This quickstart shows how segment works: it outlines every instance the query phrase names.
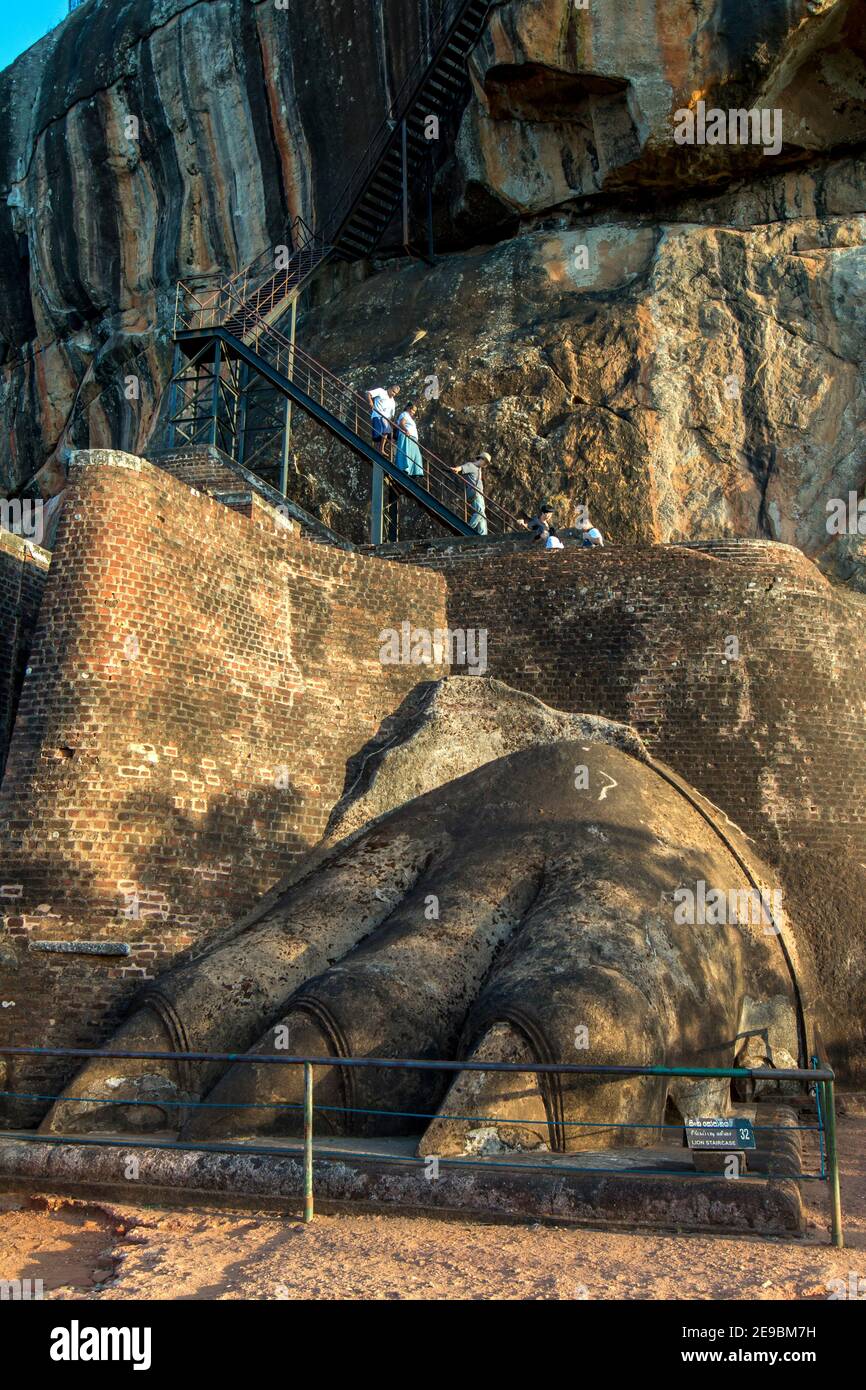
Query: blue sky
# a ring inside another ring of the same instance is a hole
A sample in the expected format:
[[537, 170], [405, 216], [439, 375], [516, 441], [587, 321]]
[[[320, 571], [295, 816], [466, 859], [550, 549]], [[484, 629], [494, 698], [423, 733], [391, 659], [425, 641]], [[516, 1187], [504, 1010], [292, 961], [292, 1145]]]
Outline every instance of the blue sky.
[[3, 13], [0, 22], [0, 69], [5, 68], [21, 53], [45, 34], [68, 13], [68, 0], [3, 0]]

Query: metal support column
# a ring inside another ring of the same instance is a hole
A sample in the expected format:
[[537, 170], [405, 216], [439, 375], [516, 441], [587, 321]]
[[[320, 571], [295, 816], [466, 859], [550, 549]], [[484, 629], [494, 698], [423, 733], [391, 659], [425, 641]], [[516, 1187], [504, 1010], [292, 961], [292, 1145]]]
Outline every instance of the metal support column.
[[222, 345], [220, 339], [216, 337], [214, 344], [213, 382], [212, 403], [212, 416], [210, 424], [210, 437], [209, 442], [217, 447], [218, 439], [219, 398], [221, 367], [221, 349]]
[[372, 489], [371, 498], [371, 515], [370, 540], [372, 545], [381, 545], [384, 539], [385, 503], [385, 474], [380, 465], [373, 465]]
[[177, 413], [177, 395], [178, 389], [177, 380], [181, 370], [183, 355], [180, 345], [177, 341], [174, 347], [172, 374], [169, 395], [168, 413], [169, 417], [168, 444], [169, 449], [174, 449], [176, 445], [176, 436], [175, 417]]
[[236, 416], [235, 459], [239, 464], [243, 464], [246, 451], [246, 447], [248, 394], [250, 381], [250, 370], [247, 363], [242, 360], [240, 364], [239, 375], [239, 402]]
[[304, 1223], [312, 1222], [314, 1215], [313, 1168], [313, 1069], [311, 1063], [305, 1062], [304, 1067]]
[[842, 1219], [836, 1125], [834, 1082], [830, 1080], [823, 1083], [825, 1102], [825, 1114], [828, 1174], [831, 1215], [831, 1238], [833, 1246], [840, 1249], [844, 1247], [844, 1239]]
[[[280, 491], [284, 497], [288, 495], [288, 489], [289, 465], [291, 454], [292, 420], [292, 397], [287, 396], [285, 402], [285, 410], [283, 440], [280, 469]], [[288, 380], [294, 380], [294, 353], [296, 338], [297, 316], [297, 296], [291, 303], [290, 346], [288, 356]]]

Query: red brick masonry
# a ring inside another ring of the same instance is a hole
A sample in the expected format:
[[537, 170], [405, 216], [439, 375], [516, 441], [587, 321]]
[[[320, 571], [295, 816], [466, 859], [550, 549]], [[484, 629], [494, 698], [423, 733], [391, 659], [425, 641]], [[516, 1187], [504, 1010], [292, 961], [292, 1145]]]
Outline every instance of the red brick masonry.
[[50, 555], [47, 551], [8, 531], [0, 529], [0, 779], [3, 771], [19, 693], [50, 563]]
[[[865, 1066], [862, 1009], [866, 834], [866, 671], [862, 599], [833, 588], [797, 550], [768, 543], [543, 552], [523, 540], [394, 546], [393, 561], [305, 541], [258, 499], [245, 517], [142, 460], [94, 452], [76, 466], [35, 635], [0, 801], [0, 1036], [18, 1042], [93, 1045], [121, 1018], [137, 986], [242, 914], [319, 837], [344, 781], [346, 762], [431, 668], [380, 664], [379, 633], [402, 625], [486, 630], [488, 673], [563, 709], [601, 714], [634, 724], [651, 749], [752, 835], [787, 876], [789, 904], [827, 985], [822, 1015], [835, 1025], [835, 1051], [853, 1075]], [[14, 1071], [17, 1086], [49, 1093], [70, 1069], [49, 1065]], [[33, 951], [30, 944], [49, 941], [126, 946], [128, 956]], [[0, 601], [13, 618], [18, 567], [0, 571]], [[43, 572], [33, 571], [26, 612], [32, 617]]]
[[[409, 618], [431, 628], [444, 626], [445, 583], [440, 576], [302, 540], [263, 504], [247, 519], [144, 462], [122, 454], [92, 453], [74, 469], [32, 651], [0, 799], [0, 941], [3, 997], [11, 1004], [0, 1012], [0, 1038], [22, 1042], [93, 1045], [122, 1013], [137, 985], [245, 911], [321, 834], [344, 780], [346, 762], [419, 680], [435, 669], [381, 665], [379, 634]], [[132, 947], [128, 958], [33, 952], [28, 943], [47, 940], [121, 942]], [[27, 1069], [31, 1089], [57, 1080], [56, 1066]]]

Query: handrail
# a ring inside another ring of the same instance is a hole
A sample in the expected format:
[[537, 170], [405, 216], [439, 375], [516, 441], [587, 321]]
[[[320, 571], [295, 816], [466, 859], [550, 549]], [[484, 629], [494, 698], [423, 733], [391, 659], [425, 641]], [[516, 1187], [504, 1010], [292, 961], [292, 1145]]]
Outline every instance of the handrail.
[[[135, 1051], [111, 1048], [0, 1046], [0, 1057], [55, 1057], [182, 1062], [222, 1062], [234, 1065], [275, 1065], [304, 1067], [304, 1129], [303, 1164], [305, 1221], [314, 1219], [313, 1185], [314, 1175], [313, 1120], [315, 1110], [336, 1109], [351, 1114], [354, 1106], [318, 1107], [314, 1106], [313, 1083], [314, 1067], [453, 1072], [596, 1076], [612, 1080], [634, 1077], [748, 1078], [776, 1082], [788, 1080], [804, 1081], [823, 1093], [825, 1124], [819, 1119], [819, 1136], [826, 1137], [827, 1163], [819, 1178], [828, 1184], [832, 1243], [836, 1249], [844, 1248], [844, 1238], [836, 1125], [835, 1074], [830, 1066], [806, 1068], [779, 1068], [709, 1067], [543, 1062], [501, 1062], [471, 1059], [425, 1059], [341, 1056], [315, 1057], [248, 1051], [244, 1053], [153, 1051]], [[219, 1152], [287, 1154], [292, 1150], [233, 1144], [216, 1145], [198, 1141], [110, 1138], [71, 1134], [24, 1134], [12, 1130], [13, 1142], [24, 1140], [34, 1143], [100, 1145]], [[625, 1122], [611, 1122], [604, 1120], [586, 1122], [588, 1128], [644, 1128]], [[440, 1161], [451, 1166], [479, 1167], [479, 1158], [444, 1158]], [[652, 1175], [647, 1170], [620, 1170], [623, 1176], [638, 1178]], [[500, 1124], [502, 1116], [455, 1116]], [[138, 1105], [140, 1098], [112, 1098], [108, 1103]], [[548, 1119], [546, 1123], [554, 1129], [576, 1122]], [[95, 1100], [105, 1103], [104, 1097], [71, 1097], [86, 1105]], [[196, 1100], [181, 1102], [193, 1110], [210, 1103]], [[361, 1156], [341, 1148], [338, 1161]], [[416, 1118], [436, 1119], [438, 1112], [433, 1112], [413, 1113]], [[615, 1170], [577, 1169], [584, 1172], [603, 1171], [606, 1177], [615, 1177]], [[17, 1099], [29, 1093], [11, 1091], [0, 1094]], [[719, 1175], [701, 1171], [694, 1176], [708, 1180]], [[558, 1163], [553, 1171], [560, 1175], [570, 1170]], [[508, 1118], [510, 1125], [536, 1123]], [[406, 1114], [411, 1112], [378, 1111], [363, 1113]], [[655, 1129], [669, 1128], [662, 1123], [648, 1127]], [[675, 1129], [690, 1127], [686, 1119]], [[63, 1100], [63, 1096], [48, 1096], [52, 1101]]]
[[[421, 49], [389, 107], [388, 113], [372, 136], [367, 148], [346, 183], [340, 195], [332, 206], [326, 226], [331, 237], [335, 235], [347, 214], [340, 211], [344, 205], [351, 206], [394, 134], [395, 129], [411, 106], [421, 84], [418, 76], [429, 69], [442, 46], [445, 39], [473, 0], [457, 0], [454, 5], [443, 9], [431, 26], [430, 36]], [[373, 150], [380, 147], [373, 159]]]
[[[206, 299], [196, 299], [201, 307], [210, 309], [221, 318], [229, 314], [237, 302], [239, 309], [245, 307], [247, 301], [255, 298], [270, 281], [272, 288], [267, 314], [285, 300], [293, 283], [301, 283], [332, 249], [300, 218], [296, 218], [290, 229], [290, 239], [294, 241], [294, 229], [301, 226], [304, 239], [300, 245], [294, 246], [287, 265], [277, 270], [273, 248], [269, 248], [252, 262], [231, 275], [213, 276], [205, 291]], [[187, 283], [180, 282], [178, 288], [183, 288], [186, 293], [195, 293]]]
[[[268, 314], [287, 297], [291, 279], [300, 284], [331, 252], [337, 235], [389, 145], [396, 137], [395, 132], [416, 98], [432, 65], [444, 46], [445, 41], [474, 0], [456, 0], [452, 5], [446, 5], [432, 24], [428, 35], [388, 108], [388, 113], [374, 132], [365, 151], [331, 208], [324, 222], [326, 233], [320, 234], [298, 215], [286, 228], [287, 242], [291, 243], [293, 253], [289, 266], [277, 271], [275, 265], [273, 247], [269, 248], [253, 261], [230, 276], [221, 277], [214, 290], [214, 304], [219, 303], [221, 295], [239, 290], [244, 301], [259, 292], [270, 278], [275, 283]], [[281, 299], [276, 294], [276, 285], [282, 285], [284, 292]], [[291, 276], [292, 262], [296, 262], [296, 274]]]
[[609, 1064], [554, 1062], [498, 1062], [482, 1060], [330, 1055], [326, 1057], [277, 1053], [137, 1050], [102, 1048], [41, 1047], [21, 1045], [0, 1045], [0, 1056], [61, 1056], [85, 1059], [93, 1058], [188, 1061], [220, 1061], [255, 1065], [264, 1064], [354, 1067], [392, 1070], [506, 1072], [515, 1073], [617, 1076], [621, 1077], [652, 1076], [761, 1080], [772, 1081], [801, 1080], [810, 1085], [816, 1082], [835, 1082], [835, 1070], [829, 1065], [806, 1068], [673, 1066], [646, 1064]]
[[[300, 369], [306, 380], [306, 391], [343, 424], [350, 424], [354, 433], [366, 444], [372, 444], [371, 411], [366, 398], [257, 314], [250, 306], [237, 299], [237, 313], [249, 320], [236, 335], [250, 348], [268, 361], [290, 381], [294, 381]], [[447, 462], [420, 442], [418, 446], [425, 466], [424, 487], [466, 522], [470, 515], [469, 499], [474, 489], [472, 483], [458, 482]], [[179, 324], [189, 331], [222, 327], [231, 332], [231, 319], [214, 323], [212, 306], [202, 302], [193, 290], [180, 283], [196, 307], [192, 312], [182, 307], [178, 296], [176, 331]], [[497, 530], [509, 532], [521, 529], [518, 519], [503, 507], [485, 496], [485, 507], [489, 530], [492, 522]]]
[[242, 298], [246, 299], [249, 292], [249, 283], [262, 275], [271, 276], [288, 275], [293, 262], [297, 259], [299, 267], [308, 264], [311, 268], [326, 256], [331, 248], [327, 241], [300, 217], [296, 217], [288, 228], [288, 239], [291, 243], [292, 254], [288, 265], [280, 270], [275, 267], [274, 248], [269, 248], [251, 263], [223, 280], [219, 289], [234, 292], [242, 283], [244, 288]]

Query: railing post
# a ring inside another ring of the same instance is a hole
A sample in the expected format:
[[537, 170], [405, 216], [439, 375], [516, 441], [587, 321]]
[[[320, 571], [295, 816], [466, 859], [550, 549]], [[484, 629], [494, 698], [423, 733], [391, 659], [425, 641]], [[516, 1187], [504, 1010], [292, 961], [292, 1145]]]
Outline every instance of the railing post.
[[236, 418], [235, 447], [235, 458], [239, 464], [243, 464], [246, 451], [248, 393], [250, 385], [250, 369], [245, 361], [241, 359], [239, 374], [239, 395], [238, 412]]
[[284, 418], [282, 446], [280, 460], [280, 471], [279, 490], [283, 497], [287, 497], [288, 489], [289, 469], [291, 454], [292, 420], [292, 398], [286, 394], [284, 406]]
[[[292, 397], [287, 395], [286, 402], [284, 439], [282, 456], [280, 489], [284, 497], [287, 495], [288, 479], [288, 468], [291, 446], [293, 415]], [[296, 342], [297, 316], [297, 296], [292, 300], [291, 313], [290, 341], [288, 350], [286, 375], [289, 381], [293, 381], [294, 375], [294, 353]]]
[[182, 351], [179, 343], [175, 342], [174, 349], [172, 374], [169, 391], [168, 415], [169, 419], [168, 438], [168, 449], [174, 449], [176, 445], [177, 428], [175, 418], [178, 412], [178, 378], [182, 369]]
[[374, 545], [381, 545], [384, 540], [384, 488], [385, 482], [384, 471], [380, 465], [374, 463], [372, 481], [370, 542]]
[[221, 339], [215, 338], [214, 345], [213, 381], [212, 402], [212, 417], [209, 429], [210, 438], [209, 442], [215, 446], [219, 443], [218, 431], [219, 427], [219, 416], [221, 373]]
[[831, 1222], [831, 1237], [833, 1246], [840, 1249], [845, 1246], [842, 1224], [841, 1202], [836, 1127], [834, 1080], [829, 1080], [822, 1083], [824, 1088], [828, 1170], [828, 1179], [830, 1187]]
[[313, 1068], [309, 1062], [304, 1062], [304, 1223], [312, 1222], [314, 1215], [313, 1176]]

